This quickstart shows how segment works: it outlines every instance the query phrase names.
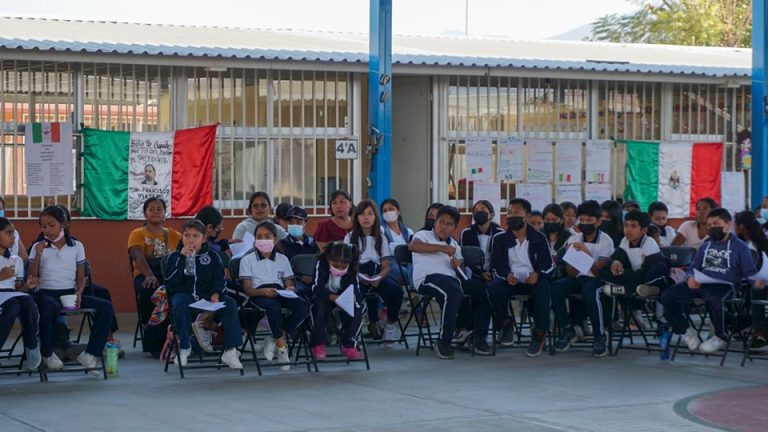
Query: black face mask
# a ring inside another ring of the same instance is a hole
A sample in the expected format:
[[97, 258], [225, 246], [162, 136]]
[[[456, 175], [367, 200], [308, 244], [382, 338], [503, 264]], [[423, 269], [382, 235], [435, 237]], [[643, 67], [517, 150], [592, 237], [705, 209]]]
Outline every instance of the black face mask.
[[709, 228], [707, 232], [710, 239], [714, 241], [720, 241], [724, 239], [726, 235], [725, 231], [724, 231], [723, 227], [712, 227], [714, 228]]
[[511, 216], [507, 218], [507, 227], [515, 231], [522, 229], [525, 225], [524, 218], [520, 216]]
[[560, 231], [562, 224], [558, 223], [550, 222], [545, 222], [544, 224], [544, 228], [543, 228], [545, 233], [554, 233]]
[[479, 211], [475, 213], [474, 212], [473, 219], [476, 225], [483, 225], [488, 222], [489, 218], [489, 213], [484, 211]]
[[427, 218], [425, 224], [425, 228], [427, 228], [429, 230], [433, 229], [435, 224], [435, 219], [431, 218]]
[[587, 236], [591, 235], [595, 232], [596, 228], [595, 224], [579, 224], [578, 226], [579, 230], [583, 235]]
[[603, 231], [605, 232], [609, 232], [613, 230], [613, 222], [609, 220], [602, 220], [604, 221], [600, 222], [599, 228]]

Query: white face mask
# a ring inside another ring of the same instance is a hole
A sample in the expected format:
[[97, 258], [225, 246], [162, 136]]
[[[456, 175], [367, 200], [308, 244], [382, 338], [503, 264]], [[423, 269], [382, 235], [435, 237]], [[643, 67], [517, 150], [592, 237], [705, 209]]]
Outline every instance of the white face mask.
[[393, 223], [397, 221], [399, 216], [397, 211], [388, 211], [383, 213], [383, 219], [388, 223]]

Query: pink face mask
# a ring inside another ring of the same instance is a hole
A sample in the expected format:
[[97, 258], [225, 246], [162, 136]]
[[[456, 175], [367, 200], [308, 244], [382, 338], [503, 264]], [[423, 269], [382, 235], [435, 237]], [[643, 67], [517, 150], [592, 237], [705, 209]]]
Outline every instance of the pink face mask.
[[264, 239], [262, 240], [256, 240], [254, 244], [255, 248], [263, 255], [270, 255], [274, 248], [274, 240]]
[[330, 268], [330, 273], [335, 277], [341, 277], [347, 274], [348, 270], [348, 267], [342, 270], [336, 268], [332, 266]]
[[55, 239], [52, 239], [46, 236], [45, 238], [50, 241], [50, 242], [55, 243], [61, 240], [65, 235], [65, 233], [63, 229], [62, 229], [59, 234]]

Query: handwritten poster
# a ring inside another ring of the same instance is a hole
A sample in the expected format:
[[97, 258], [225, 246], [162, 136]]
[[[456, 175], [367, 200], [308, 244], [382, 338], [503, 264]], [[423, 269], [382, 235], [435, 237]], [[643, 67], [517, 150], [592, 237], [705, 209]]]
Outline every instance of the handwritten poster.
[[556, 172], [555, 179], [557, 184], [581, 184], [582, 160], [582, 143], [578, 141], [561, 141], [556, 143], [555, 150], [556, 160]]
[[569, 201], [577, 204], [582, 202], [582, 197], [581, 184], [575, 185], [556, 185], [556, 197], [555, 202], [561, 203], [565, 201]]
[[497, 166], [497, 177], [499, 181], [522, 181], [524, 178], [524, 148], [523, 141], [518, 139], [499, 139], [497, 147], [498, 151]]
[[746, 201], [745, 180], [743, 172], [721, 172], [721, 206], [731, 212], [732, 216], [738, 212], [744, 211], [746, 207]]
[[542, 184], [520, 183], [515, 185], [516, 195], [517, 198], [522, 198], [528, 200], [531, 204], [533, 210], [542, 210], [547, 205], [553, 202], [552, 199], [552, 184]]
[[502, 205], [500, 184], [496, 183], [474, 182], [474, 189], [473, 194], [474, 200], [473, 204], [481, 200], [487, 200], [493, 205], [495, 212], [495, 216], [493, 220], [498, 224], [500, 221], [500, 214], [502, 209]]
[[[143, 204], [146, 199], [153, 196], [158, 196], [164, 199], [167, 203], [171, 203], [171, 180], [173, 164], [173, 154], [174, 136], [173, 132], [147, 133], [131, 134], [129, 152], [128, 206], [128, 219], [144, 219]], [[171, 210], [169, 205], [167, 213]]]
[[492, 143], [490, 139], [482, 138], [468, 138], [466, 141], [466, 177], [471, 181], [492, 181], [492, 160], [493, 156]]
[[527, 183], [551, 183], [553, 179], [553, 159], [552, 144], [547, 141], [535, 140], [527, 141]]
[[592, 140], [587, 142], [586, 149], [586, 181], [594, 183], [610, 183], [611, 153], [612, 142], [609, 140]]
[[595, 200], [601, 203], [604, 201], [611, 199], [611, 185], [607, 183], [587, 183], [585, 186], [585, 200]]
[[26, 187], [28, 196], [42, 196], [71, 195], [74, 191], [74, 181], [72, 131], [72, 125], [68, 123], [27, 123], [25, 133], [25, 143]]

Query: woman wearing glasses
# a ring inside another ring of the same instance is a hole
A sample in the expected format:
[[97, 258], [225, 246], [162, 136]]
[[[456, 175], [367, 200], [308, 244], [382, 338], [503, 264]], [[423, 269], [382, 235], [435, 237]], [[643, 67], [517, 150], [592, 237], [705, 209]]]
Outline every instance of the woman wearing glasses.
[[[230, 243], [234, 243], [242, 241], [246, 233], [253, 233], [257, 225], [261, 222], [267, 220], [271, 220], [271, 201], [269, 195], [265, 192], [258, 191], [252, 194], [249, 201], [249, 205], [246, 211], [250, 216], [238, 224], [235, 229]], [[282, 240], [287, 236], [287, 232], [278, 224], [278, 240]]]

